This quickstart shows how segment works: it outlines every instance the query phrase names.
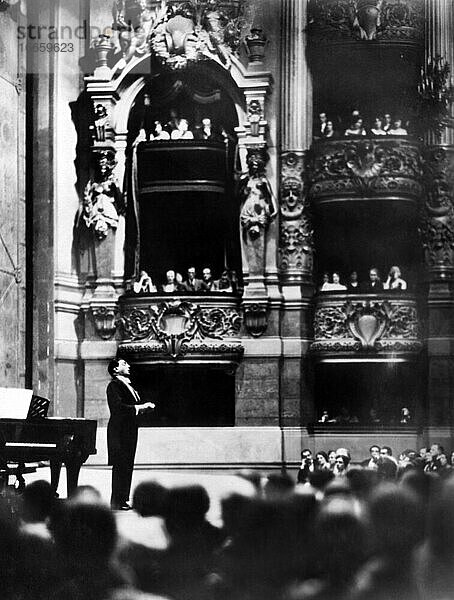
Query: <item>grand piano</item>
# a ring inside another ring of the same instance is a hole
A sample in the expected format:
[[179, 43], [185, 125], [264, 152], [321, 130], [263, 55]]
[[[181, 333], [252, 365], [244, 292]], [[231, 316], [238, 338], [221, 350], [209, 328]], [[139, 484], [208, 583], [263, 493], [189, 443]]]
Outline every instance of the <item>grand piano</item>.
[[[48, 400], [34, 395], [28, 413], [25, 418], [0, 418], [0, 467], [7, 476], [10, 471], [18, 477], [19, 485], [23, 484], [23, 473], [27, 471], [27, 463], [39, 463], [49, 460], [52, 486], [55, 492], [58, 486], [62, 464], [66, 465], [68, 495], [77, 487], [80, 468], [89, 456], [96, 453], [96, 437], [97, 421], [81, 418], [69, 418], [47, 417]], [[11, 470], [11, 464], [16, 466]]]

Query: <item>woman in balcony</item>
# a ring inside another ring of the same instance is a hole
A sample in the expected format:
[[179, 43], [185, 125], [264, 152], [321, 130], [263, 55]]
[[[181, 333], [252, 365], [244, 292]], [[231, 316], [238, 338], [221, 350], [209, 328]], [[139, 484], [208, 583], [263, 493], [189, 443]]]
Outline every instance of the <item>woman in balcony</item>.
[[377, 136], [383, 136], [387, 135], [387, 133], [383, 127], [383, 122], [381, 118], [382, 117], [376, 117], [374, 121], [374, 125], [371, 129], [371, 131], [372, 135]]
[[407, 291], [407, 285], [406, 281], [402, 279], [401, 274], [400, 268], [397, 266], [392, 266], [389, 272], [388, 277], [384, 285], [384, 290], [399, 291]]
[[346, 291], [347, 287], [344, 285], [340, 283], [340, 277], [338, 273], [336, 272], [335, 271], [332, 275], [332, 283], [328, 282], [323, 284], [321, 290], [322, 292], [335, 291]]
[[161, 122], [159, 121], [154, 121], [154, 126], [151, 137], [151, 140], [155, 141], [164, 140], [169, 140], [170, 136], [168, 132], [164, 130]]
[[345, 131], [344, 135], [347, 137], [356, 136], [364, 136], [366, 135], [366, 131], [363, 125], [363, 118], [359, 118], [351, 124], [349, 128]]
[[395, 118], [393, 125], [388, 131], [388, 135], [401, 136], [407, 136], [408, 134], [407, 129], [403, 128], [402, 125], [402, 120], [398, 118], [396, 120]]
[[179, 120], [177, 129], [172, 131], [171, 136], [172, 140], [194, 139], [193, 133], [189, 129], [189, 123], [187, 119], [183, 118]]

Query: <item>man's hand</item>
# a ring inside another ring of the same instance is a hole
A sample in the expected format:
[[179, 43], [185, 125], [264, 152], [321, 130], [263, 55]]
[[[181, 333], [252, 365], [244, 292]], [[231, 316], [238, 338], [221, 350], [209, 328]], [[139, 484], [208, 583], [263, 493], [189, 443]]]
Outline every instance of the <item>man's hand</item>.
[[137, 415], [140, 413], [146, 412], [154, 409], [155, 408], [155, 404], [151, 402], [145, 402], [145, 403], [138, 405], [136, 405], [136, 413]]

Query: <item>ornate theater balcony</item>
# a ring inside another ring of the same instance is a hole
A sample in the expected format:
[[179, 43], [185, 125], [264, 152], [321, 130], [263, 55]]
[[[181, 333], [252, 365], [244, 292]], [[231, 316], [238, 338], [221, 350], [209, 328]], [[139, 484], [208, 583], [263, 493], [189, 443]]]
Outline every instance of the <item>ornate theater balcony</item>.
[[425, 11], [424, 0], [310, 0], [308, 9], [309, 17], [308, 33], [314, 38], [313, 43], [318, 45], [322, 44], [357, 43], [362, 41], [385, 45], [411, 46], [420, 47], [424, 45], [425, 17]]
[[415, 211], [423, 195], [423, 163], [420, 145], [407, 137], [347, 138], [315, 142], [311, 149], [308, 167], [309, 188], [308, 192], [310, 200], [315, 207], [324, 204], [347, 200], [357, 200], [380, 199], [410, 203]]
[[319, 360], [327, 362], [372, 360], [373, 361], [405, 361], [414, 360], [422, 347], [418, 321], [416, 298], [410, 294], [389, 292], [382, 294], [361, 294], [329, 293], [317, 295], [314, 320], [314, 341], [310, 349]]
[[159, 294], [123, 296], [119, 299], [120, 318], [122, 338], [118, 351], [120, 355], [135, 363], [149, 364], [205, 364], [236, 367], [241, 359], [244, 349], [239, 338], [241, 319], [238, 296], [222, 293], [212, 293], [203, 295], [177, 294]]
[[223, 194], [226, 190], [227, 167], [226, 156], [226, 144], [222, 142], [206, 140], [167, 140], [163, 141], [140, 142], [137, 147], [136, 169], [138, 190], [141, 195], [153, 193], [184, 191], [201, 191], [218, 193]]

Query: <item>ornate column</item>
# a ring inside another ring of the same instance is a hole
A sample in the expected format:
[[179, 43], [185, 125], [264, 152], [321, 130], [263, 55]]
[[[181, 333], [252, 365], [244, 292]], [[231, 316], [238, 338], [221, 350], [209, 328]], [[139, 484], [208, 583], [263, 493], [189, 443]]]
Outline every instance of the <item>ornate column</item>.
[[[425, 259], [429, 282], [428, 311], [428, 329], [427, 334], [429, 365], [428, 400], [429, 425], [452, 425], [454, 417], [454, 403], [452, 397], [452, 387], [448, 374], [454, 370], [454, 175], [454, 128], [443, 127], [439, 136], [431, 132], [428, 137], [427, 170], [427, 182], [428, 186], [422, 225], [422, 230]], [[427, 41], [426, 48], [426, 62], [433, 60], [438, 56], [448, 63], [451, 71], [444, 84], [445, 91], [452, 81], [452, 71], [454, 67], [454, 6], [451, 0], [426, 0]], [[448, 113], [453, 116], [453, 105], [448, 103]], [[437, 83], [443, 87], [443, 80]]]
[[[306, 56], [307, 0], [283, 0], [281, 30], [283, 34], [281, 50], [281, 148], [280, 197], [279, 274], [284, 301], [281, 319], [281, 332], [284, 353], [281, 378], [280, 419], [282, 425], [297, 426], [312, 419], [313, 412], [312, 394], [309, 384], [310, 361], [306, 357], [312, 329], [312, 283], [313, 249], [312, 231], [304, 182], [304, 171], [305, 155], [311, 144], [312, 136], [312, 83]], [[293, 445], [295, 440], [288, 439], [287, 444]]]
[[311, 283], [313, 253], [312, 232], [304, 186], [304, 152], [310, 147], [312, 135], [312, 83], [306, 58], [306, 20], [307, 2], [298, 0], [283, 0], [282, 27], [283, 34], [282, 47], [281, 143], [280, 238], [279, 258], [280, 278], [284, 286], [298, 286]]

